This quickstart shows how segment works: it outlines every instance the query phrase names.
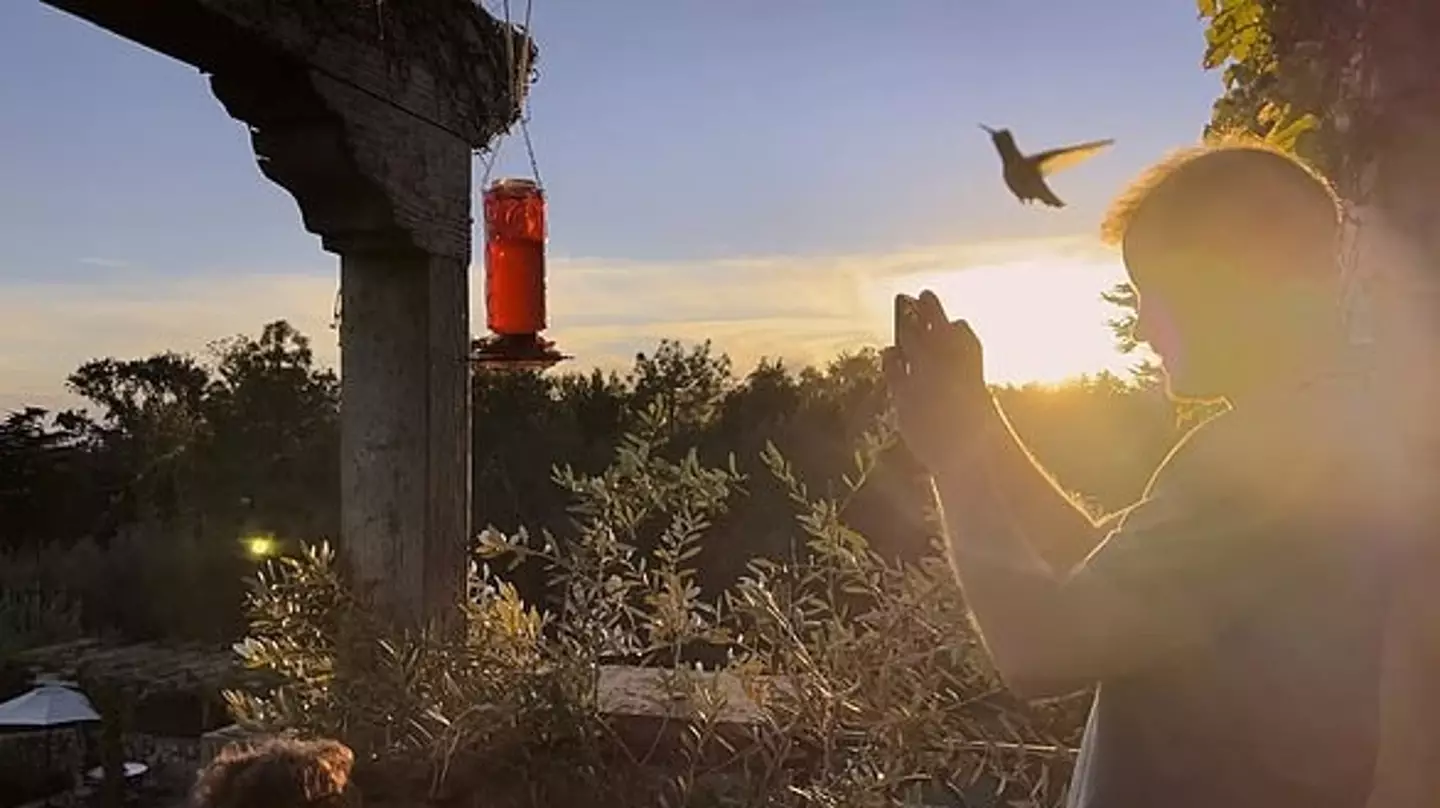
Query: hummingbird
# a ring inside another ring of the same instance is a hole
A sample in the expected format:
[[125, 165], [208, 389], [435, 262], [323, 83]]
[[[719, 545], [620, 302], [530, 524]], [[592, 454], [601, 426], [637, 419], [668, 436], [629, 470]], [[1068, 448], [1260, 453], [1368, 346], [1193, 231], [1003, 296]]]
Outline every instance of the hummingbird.
[[1008, 129], [993, 129], [981, 123], [980, 127], [989, 134], [1002, 160], [1004, 182], [1021, 202], [1028, 204], [1035, 199], [1056, 209], [1066, 206], [1046, 184], [1045, 177], [1056, 172], [1079, 164], [1114, 143], [1113, 139], [1096, 140], [1049, 150], [1027, 156], [1019, 150], [1014, 137]]

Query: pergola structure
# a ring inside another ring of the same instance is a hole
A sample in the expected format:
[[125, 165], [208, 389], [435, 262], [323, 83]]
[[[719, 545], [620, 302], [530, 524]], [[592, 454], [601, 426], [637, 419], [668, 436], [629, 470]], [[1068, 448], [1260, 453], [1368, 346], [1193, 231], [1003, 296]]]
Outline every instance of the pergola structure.
[[341, 262], [342, 496], [341, 555], [354, 582], [367, 589], [378, 607], [397, 620], [411, 623], [439, 613], [463, 593], [470, 516], [469, 271], [472, 251], [471, 187], [472, 154], [514, 123], [529, 76], [516, 76], [515, 64], [528, 65], [534, 49], [525, 35], [467, 0], [41, 0], [47, 4], [200, 69], [228, 114], [248, 125], [261, 172], [294, 196], [305, 224]]

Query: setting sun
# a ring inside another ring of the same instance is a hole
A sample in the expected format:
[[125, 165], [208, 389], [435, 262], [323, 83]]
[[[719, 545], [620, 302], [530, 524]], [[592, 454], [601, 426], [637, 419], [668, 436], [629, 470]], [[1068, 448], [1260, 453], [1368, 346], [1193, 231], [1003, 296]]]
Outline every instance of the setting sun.
[[889, 302], [896, 292], [915, 294], [930, 288], [941, 298], [951, 318], [968, 320], [984, 344], [988, 379], [997, 383], [1057, 383], [1083, 375], [1106, 371], [1124, 375], [1141, 357], [1119, 354], [1108, 321], [1120, 313], [1119, 309], [1101, 299], [1101, 294], [1125, 279], [1124, 270], [1115, 263], [1062, 261], [1037, 261], [973, 267], [958, 271], [915, 274], [888, 278], [878, 284], [875, 296], [888, 308], [876, 314], [885, 320], [888, 340]]

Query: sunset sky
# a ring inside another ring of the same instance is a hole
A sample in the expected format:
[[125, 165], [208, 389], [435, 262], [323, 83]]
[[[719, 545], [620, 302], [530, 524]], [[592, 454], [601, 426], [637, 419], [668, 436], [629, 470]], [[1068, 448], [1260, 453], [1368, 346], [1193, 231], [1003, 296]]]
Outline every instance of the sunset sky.
[[[1204, 42], [1192, 3], [1147, 0], [962, 2], [953, 0], [733, 2], [534, 0], [533, 26], [542, 51], [531, 128], [551, 206], [551, 334], [580, 366], [619, 367], [663, 337], [713, 340], [746, 370], [762, 354], [810, 362], [887, 337], [890, 294], [932, 286], [982, 334], [995, 381], [1046, 380], [1130, 364], [1113, 352], [1099, 293], [1123, 276], [1115, 258], [1092, 237], [1108, 197], [1149, 161], [1198, 138], [1219, 80], [1198, 68]], [[302, 227], [293, 199], [259, 175], [243, 126], [228, 118], [197, 71], [29, 0], [0, 2], [0, 408], [68, 404], [62, 378], [87, 357], [201, 349], [206, 343], [286, 317], [311, 336], [323, 361], [335, 361], [335, 334], [328, 329], [339, 265]], [[1052, 181], [1070, 207], [1060, 211], [1020, 206], [1001, 185], [997, 160], [978, 123], [1012, 127], [1027, 151], [1098, 137], [1117, 137], [1116, 147]], [[519, 137], [503, 142], [498, 175], [527, 171]]]

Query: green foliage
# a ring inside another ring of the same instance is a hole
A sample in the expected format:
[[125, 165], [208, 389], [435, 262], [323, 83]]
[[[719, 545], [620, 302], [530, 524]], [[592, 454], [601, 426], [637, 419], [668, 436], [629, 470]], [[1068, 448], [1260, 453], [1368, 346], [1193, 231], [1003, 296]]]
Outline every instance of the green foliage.
[[[181, 535], [154, 523], [130, 525], [105, 543], [87, 539], [73, 543], [21, 549], [0, 556], [0, 591], [29, 606], [16, 611], [0, 610], [0, 633], [28, 636], [25, 646], [42, 645], [86, 635], [108, 635], [123, 627], [126, 637], [136, 640], [186, 640], [211, 642], [232, 640], [243, 626], [236, 607], [244, 591], [242, 576], [253, 570], [253, 563], [242, 556], [234, 537]], [[24, 617], [28, 609], [65, 615], [59, 624], [49, 618]]]
[[[463, 618], [463, 632], [449, 635], [434, 627], [391, 634], [341, 581], [330, 546], [307, 546], [299, 556], [271, 561], [255, 578], [248, 602], [251, 634], [235, 648], [248, 666], [272, 672], [280, 682], [269, 694], [226, 692], [226, 700], [242, 725], [264, 731], [300, 730], [307, 734], [345, 738], [389, 787], [433, 797], [444, 794], [456, 756], [480, 749], [504, 751], [518, 732], [523, 739], [555, 737], [544, 727], [544, 719], [571, 702], [549, 691], [557, 677], [543, 668], [540, 653], [541, 617], [523, 605], [511, 586], [482, 589], [474, 601], [456, 605]], [[464, 762], [489, 765], [499, 760], [472, 761]]]
[[1347, 190], [1346, 167], [1357, 151], [1352, 132], [1344, 132], [1336, 108], [1346, 94], [1350, 68], [1362, 35], [1363, 4], [1345, 3], [1316, 4], [1291, 0], [1197, 0], [1197, 9], [1206, 26], [1203, 68], [1221, 70], [1224, 92], [1214, 103], [1206, 135], [1247, 134], [1304, 158], [1340, 185], [1342, 194]]
[[82, 636], [81, 610], [78, 603], [66, 593], [47, 590], [33, 582], [26, 585], [16, 581], [0, 590], [0, 663], [15, 653], [29, 648], [72, 640]]
[[[1137, 290], [1128, 282], [1120, 282], [1101, 294], [1102, 300], [1118, 308], [1120, 313], [1106, 322], [1114, 335], [1116, 347], [1122, 354], [1131, 355], [1140, 349], [1142, 343], [1137, 334], [1139, 300]], [[1132, 370], [1137, 387], [1148, 389], [1157, 388], [1163, 384], [1162, 368], [1156, 362], [1145, 360], [1134, 365]]]
[[[723, 516], [754, 485], [730, 463], [712, 466], [668, 444], [667, 405], [654, 400], [599, 473], [557, 468], [555, 480], [573, 498], [565, 534], [484, 531], [469, 602], [457, 605], [464, 630], [397, 633], [379, 624], [343, 583], [328, 546], [274, 562], [256, 579], [249, 601], [250, 637], [238, 648], [248, 664], [277, 674], [281, 684], [268, 694], [228, 694], [238, 719], [256, 729], [338, 737], [358, 749], [357, 779], [371, 796], [453, 798], [481, 792], [494, 805], [885, 805], [919, 791], [961, 791], [971, 798], [1023, 800], [1034, 806], [1058, 805], [1082, 709], [1073, 703], [1028, 710], [1004, 696], [972, 634], [954, 577], [936, 552], [915, 564], [888, 562], [845, 520], [846, 510], [874, 478], [894, 440], [884, 424], [863, 440], [839, 497], [816, 496], [773, 444], [763, 451], [763, 465], [785, 496], [797, 527], [788, 559], [750, 558], [747, 572], [729, 591], [704, 594], [694, 566]], [[602, 666], [620, 661], [658, 670], [654, 703], [663, 731], [636, 739], [633, 725], [603, 709]], [[740, 681], [755, 707], [741, 714], [719, 676], [687, 665], [687, 651], [698, 645], [727, 648], [724, 675]], [[504, 576], [523, 560], [542, 564], [553, 598], [543, 609], [526, 604]]]
[[211, 640], [232, 637], [239, 624], [240, 577], [251, 566], [241, 554], [240, 537], [255, 531], [312, 537], [334, 535], [338, 526], [338, 385], [333, 372], [315, 367], [307, 339], [282, 321], [266, 325], [258, 339], [239, 337], [214, 344], [208, 362], [168, 352], [143, 359], [99, 359], [86, 362], [68, 378], [70, 390], [88, 399], [87, 410], [53, 414], [33, 408], [12, 414], [0, 424], [0, 550], [6, 554], [3, 574], [41, 582], [51, 594], [80, 602], [90, 632], [118, 631], [131, 638], [167, 637]]
[[574, 536], [560, 542], [547, 532], [536, 542], [523, 530], [509, 537], [491, 528], [480, 535], [479, 554], [484, 560], [508, 557], [512, 564], [533, 558], [542, 562], [558, 597], [555, 639], [565, 647], [568, 655], [591, 666], [617, 658], [643, 663], [659, 661], [677, 664], [687, 643], [725, 641], [715, 628], [718, 612], [700, 597], [694, 569], [688, 566], [700, 552], [699, 539], [710, 527], [712, 518], [724, 512], [733, 491], [742, 478], [732, 461], [726, 469], [703, 468], [694, 449], [676, 463], [661, 456], [672, 410], [662, 401], [653, 401], [634, 433], [623, 437], [611, 465], [597, 476], [580, 474], [568, 467], [556, 470], [556, 483], [573, 497]]
[[[1117, 348], [1123, 353], [1130, 354], [1138, 350], [1142, 344], [1136, 333], [1139, 302], [1138, 294], [1131, 284], [1121, 282], [1102, 294], [1103, 300], [1120, 308], [1122, 312], [1107, 323], [1115, 336]], [[1092, 385], [1099, 382], [1111, 391], [1122, 386], [1122, 392], [1137, 394], [1113, 396], [1108, 406], [1128, 409], [1130, 405], [1150, 397], [1152, 401], [1155, 394], [1164, 389], [1165, 381], [1161, 365], [1146, 359], [1133, 367], [1133, 380], [1127, 385], [1119, 385], [1116, 380], [1103, 377], [1086, 382]], [[1227, 405], [1222, 402], [1174, 401], [1166, 404], [1174, 410], [1174, 425], [1177, 430], [1188, 429], [1223, 410]], [[1153, 457], [1152, 469], [1157, 466], [1177, 437], [1162, 430], [1153, 440], [1143, 440], [1131, 448], [1131, 456]], [[1113, 436], [1118, 443], [1112, 441], [1095, 448], [1100, 456], [1126, 443], [1125, 436]], [[1130, 422], [1137, 425], [1149, 425], [1149, 419], [1141, 417]], [[1068, 479], [1086, 479], [1088, 474], [1076, 477], [1064, 476]], [[1150, 455], [1150, 451], [1164, 447], [1159, 454]], [[1104, 497], [1101, 501], [1111, 502], [1116, 501]]]
[[1296, 113], [1291, 104], [1275, 100], [1280, 90], [1281, 80], [1268, 23], [1268, 8], [1262, 0], [1197, 0], [1199, 15], [1207, 22], [1202, 66], [1208, 70], [1223, 68], [1224, 93], [1214, 104], [1207, 134], [1246, 133], [1288, 149], [1294, 146], [1297, 138], [1316, 123], [1314, 116], [1304, 112]]
[[[1435, 77], [1440, 71], [1440, 55], [1430, 44], [1440, 33], [1440, 20], [1426, 3], [1311, 2], [1307, 0], [1197, 0], [1198, 11], [1207, 28], [1204, 67], [1223, 70], [1225, 93], [1216, 101], [1208, 131], [1215, 133], [1237, 130], [1259, 135], [1303, 158], [1327, 177], [1343, 199], [1380, 201], [1409, 236], [1424, 245], [1434, 229], [1429, 201], [1420, 189], [1433, 185]], [[1383, 163], [1385, 171], [1371, 171]]]
[[663, 340], [653, 355], [638, 353], [630, 379], [637, 410], [643, 411], [655, 405], [662, 406], [660, 423], [667, 438], [673, 439], [687, 432], [693, 434], [711, 420], [721, 400], [734, 385], [729, 357], [713, 355], [711, 343], [707, 340], [688, 351], [675, 340]]
[[[254, 570], [241, 539], [253, 534], [271, 534], [290, 547], [335, 536], [339, 525], [338, 382], [333, 372], [316, 366], [308, 339], [280, 320], [252, 335], [217, 341], [201, 360], [165, 352], [149, 358], [88, 361], [72, 375], [73, 388], [89, 397], [86, 410], [52, 413], [31, 407], [0, 421], [0, 585], [34, 583], [50, 598], [78, 604], [85, 631], [142, 639], [233, 639], [241, 623], [242, 577]], [[748, 481], [743, 495], [709, 518], [709, 540], [694, 559], [697, 587], [718, 592], [738, 582], [752, 557], [790, 558], [795, 549], [788, 494], [769, 477], [760, 457], [774, 443], [821, 497], [851, 496], [846, 517], [887, 560], [918, 560], [927, 550], [927, 528], [919, 518], [927, 496], [905, 451], [888, 451], [880, 458], [873, 485], [850, 496], [844, 478], [856, 443], [888, 404], [875, 350], [843, 355], [822, 366], [797, 368], [765, 359], [743, 376], [709, 346], [662, 342], [625, 372], [475, 374], [473, 383], [473, 521], [513, 532], [524, 526], [538, 535], [569, 535], [573, 492], [551, 472], [559, 464], [581, 480], [605, 472], [626, 433], [655, 429], [655, 451], [674, 464], [693, 452], [702, 467], [730, 466]], [[1032, 448], [1068, 487], [1089, 492], [1105, 510], [1127, 506], [1173, 438], [1173, 417], [1147, 380], [1137, 385], [1098, 379], [1061, 387], [1000, 388], [1006, 407], [1018, 415]], [[531, 554], [509, 577], [526, 600], [546, 596], [545, 560]]]
[[1273, 62], [1269, 34], [1265, 24], [1265, 9], [1263, 3], [1252, 0], [1196, 0], [1200, 16], [1210, 21], [1205, 33], [1206, 51], [1202, 64], [1207, 69], [1213, 69], [1231, 61], [1250, 63], [1262, 69], [1270, 67]]
[[[457, 605], [458, 624], [399, 633], [381, 624], [341, 579], [324, 538], [338, 521], [338, 387], [334, 374], [314, 366], [307, 339], [282, 322], [214, 346], [205, 362], [171, 355], [87, 363], [74, 376], [76, 389], [92, 397], [89, 412], [21, 411], [0, 422], [1, 592], [36, 592], [0, 607], [0, 633], [14, 648], [64, 639], [78, 630], [143, 638], [235, 639], [243, 602], [250, 625], [243, 657], [280, 677], [274, 693], [232, 695], [232, 705], [248, 724], [343, 736], [361, 751], [372, 793], [449, 795], [500, 782], [537, 788], [514, 802], [716, 804], [865, 804], [905, 790], [945, 791], [944, 779], [971, 791], [1056, 794], [1066, 762], [1083, 706], [1028, 710], [1007, 701], [974, 651], [954, 584], [933, 553], [928, 491], [907, 454], [873, 426], [888, 406], [876, 352], [862, 351], [799, 370], [765, 360], [742, 378], [707, 345], [662, 344], [627, 373], [477, 375], [474, 380], [475, 519], [485, 525], [469, 602]], [[1155, 389], [1100, 377], [1060, 387], [998, 388], [996, 393], [1041, 460], [1069, 487], [1086, 490], [1102, 511], [1128, 505], [1175, 434], [1172, 408]], [[602, 711], [601, 673], [620, 663], [658, 666], [669, 740], [663, 743]], [[238, 539], [254, 530], [274, 533], [293, 557], [267, 565], [246, 598], [242, 580], [256, 569]], [[731, 720], [735, 695], [715, 668], [744, 680], [761, 712], [739, 730]]]

